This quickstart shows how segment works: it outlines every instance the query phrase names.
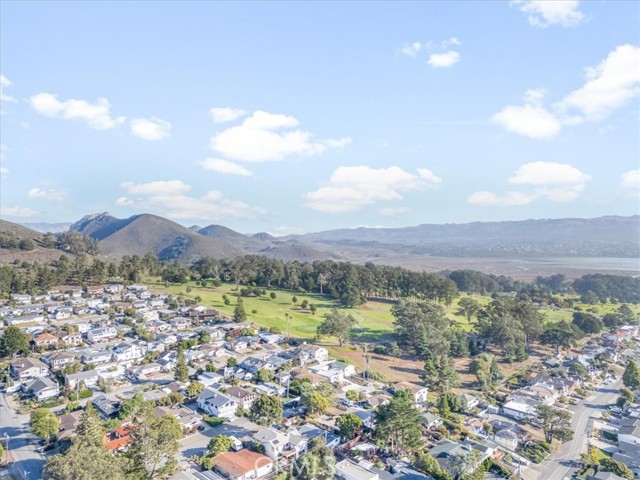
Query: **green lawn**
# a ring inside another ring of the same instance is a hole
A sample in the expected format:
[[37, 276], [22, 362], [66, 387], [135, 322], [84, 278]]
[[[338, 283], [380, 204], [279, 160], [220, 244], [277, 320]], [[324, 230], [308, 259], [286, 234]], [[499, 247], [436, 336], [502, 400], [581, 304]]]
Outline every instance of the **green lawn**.
[[[358, 320], [359, 324], [354, 333], [359, 340], [376, 340], [393, 330], [393, 318], [390, 312], [391, 304], [379, 302], [369, 302], [357, 308], [347, 309], [328, 299], [319, 295], [294, 293], [287, 291], [272, 289], [267, 289], [267, 295], [260, 297], [243, 297], [244, 307], [250, 321], [264, 327], [276, 327], [285, 333], [289, 322], [289, 333], [293, 337], [310, 338], [315, 336], [316, 329], [325, 314], [329, 312], [331, 308], [339, 308], [355, 316]], [[205, 288], [198, 286], [193, 281], [186, 285], [170, 285], [166, 288], [162, 282], [152, 280], [147, 283], [153, 290], [174, 295], [182, 294], [187, 298], [201, 297], [201, 304], [215, 308], [232, 314], [236, 303], [235, 284], [224, 284], [216, 288], [209, 286]], [[294, 295], [297, 299], [297, 306], [305, 300], [316, 305], [317, 310], [314, 316], [309, 310], [302, 310], [291, 302]], [[225, 305], [222, 297], [225, 293], [230, 300], [231, 305]], [[272, 291], [276, 293], [276, 299], [271, 299], [269, 295]], [[191, 292], [186, 292], [187, 286], [191, 287]], [[287, 312], [291, 319], [287, 322], [286, 316]]]
[[[353, 334], [354, 339], [364, 341], [374, 341], [382, 339], [393, 330], [393, 318], [390, 312], [392, 303], [372, 301], [353, 309], [346, 309], [329, 299], [316, 294], [303, 294], [274, 289], [267, 289], [267, 295], [260, 297], [243, 297], [245, 309], [250, 321], [267, 328], [276, 327], [283, 333], [287, 333], [287, 323], [290, 336], [304, 338], [314, 338], [317, 327], [325, 314], [332, 308], [342, 309], [356, 317], [359, 323]], [[232, 314], [236, 302], [235, 285], [226, 283], [216, 288], [209, 286], [204, 288], [192, 282], [184, 285], [170, 285], [166, 288], [163, 282], [156, 279], [145, 282], [155, 291], [175, 295], [181, 294], [188, 298], [201, 297], [201, 304], [215, 308]], [[450, 307], [445, 307], [446, 316], [460, 325], [463, 329], [470, 331], [473, 327], [464, 316], [456, 315], [459, 299], [469, 296], [474, 298], [483, 306], [491, 301], [490, 297], [462, 293]], [[549, 322], [554, 322], [564, 320], [571, 321], [573, 309], [540, 308]], [[294, 294], [297, 298], [297, 306], [305, 300], [316, 305], [317, 309], [315, 316], [308, 310], [303, 311], [291, 302]], [[600, 315], [618, 309], [617, 305], [606, 304], [596, 306]], [[225, 293], [230, 300], [231, 305], [225, 305], [222, 297]], [[640, 305], [630, 305], [634, 312], [640, 312]], [[579, 304], [584, 312], [593, 306]], [[276, 299], [271, 299], [269, 293], [276, 292]], [[186, 291], [187, 287], [191, 288], [190, 293]], [[286, 314], [290, 316], [288, 322]]]

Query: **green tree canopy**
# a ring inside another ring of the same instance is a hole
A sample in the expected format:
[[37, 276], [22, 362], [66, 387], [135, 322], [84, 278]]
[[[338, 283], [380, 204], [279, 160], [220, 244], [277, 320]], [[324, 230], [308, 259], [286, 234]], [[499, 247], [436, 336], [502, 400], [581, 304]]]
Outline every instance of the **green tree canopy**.
[[29, 345], [29, 338], [27, 334], [14, 325], [9, 325], [4, 331], [4, 332], [0, 338], [0, 357], [5, 358], [10, 357], [18, 353], [28, 354], [30, 352]]
[[377, 443], [382, 447], [387, 447], [392, 455], [400, 457], [409, 452], [418, 450], [422, 445], [422, 428], [418, 411], [415, 407], [413, 396], [406, 390], [400, 390], [389, 403], [380, 406], [375, 414], [376, 422], [374, 437]]
[[228, 451], [232, 447], [234, 443], [232, 439], [228, 436], [220, 434], [212, 437], [207, 446], [207, 450], [210, 452], [211, 456], [216, 456], [220, 454]]
[[622, 379], [625, 386], [633, 391], [640, 389], [640, 369], [637, 364], [633, 359], [630, 359], [625, 368]]
[[350, 314], [345, 314], [334, 308], [330, 312], [324, 315], [324, 319], [321, 324], [317, 326], [317, 335], [320, 336], [327, 335], [336, 337], [341, 347], [344, 341], [348, 338], [348, 335], [351, 330], [357, 323], [356, 319]]
[[252, 403], [249, 413], [249, 418], [255, 423], [262, 426], [268, 426], [277, 422], [282, 418], [283, 410], [282, 402], [278, 397], [262, 394]]
[[573, 437], [573, 429], [571, 425], [571, 419], [572, 415], [569, 411], [547, 405], [540, 405], [536, 407], [536, 417], [542, 427], [546, 442], [551, 443], [553, 439], [557, 439], [563, 442], [570, 441]]
[[176, 365], [174, 375], [175, 380], [181, 382], [186, 383], [189, 379], [189, 374], [188, 367], [183, 349], [179, 347], [177, 352]]
[[353, 413], [348, 413], [337, 418], [336, 425], [339, 429], [340, 435], [343, 439], [349, 440], [353, 439], [358, 431], [362, 429], [363, 425], [362, 420], [358, 416]]

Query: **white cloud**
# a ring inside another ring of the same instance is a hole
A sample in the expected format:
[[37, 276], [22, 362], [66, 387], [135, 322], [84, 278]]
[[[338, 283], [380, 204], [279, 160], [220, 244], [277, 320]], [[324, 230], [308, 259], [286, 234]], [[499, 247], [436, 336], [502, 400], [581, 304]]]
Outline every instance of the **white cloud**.
[[134, 197], [123, 196], [118, 198], [115, 203], [117, 206], [131, 208], [159, 214], [175, 220], [188, 220], [217, 221], [224, 218], [230, 217], [251, 219], [265, 213], [264, 209], [254, 207], [243, 202], [226, 198], [221, 192], [214, 190], [209, 190], [199, 197], [187, 195], [192, 187], [179, 180], [171, 180], [167, 181], [157, 181], [141, 184], [136, 184], [132, 182], [123, 182], [121, 185], [129, 195], [138, 195]]
[[243, 116], [247, 113], [245, 110], [226, 107], [214, 107], [209, 110], [209, 112], [215, 124], [216, 123], [224, 123], [228, 122], [233, 121]]
[[629, 171], [623, 174], [621, 178], [621, 185], [623, 189], [629, 192], [632, 196], [636, 197], [640, 197], [640, 169]]
[[406, 213], [410, 211], [410, 208], [406, 207], [399, 207], [395, 208], [391, 207], [387, 207], [379, 210], [378, 211], [381, 215], [389, 217], [392, 217]]
[[640, 47], [627, 44], [616, 47], [597, 67], [590, 67], [586, 69], [587, 84], [567, 95], [557, 106], [562, 113], [574, 109], [578, 110], [582, 120], [600, 120], [640, 93]]
[[43, 199], [49, 201], [61, 201], [65, 199], [65, 195], [62, 191], [54, 189], [49, 189], [33, 188], [28, 191], [27, 196], [30, 198], [34, 198]]
[[365, 206], [381, 201], [392, 201], [401, 199], [404, 192], [424, 189], [434, 182], [433, 178], [428, 181], [420, 176], [407, 172], [396, 166], [377, 169], [366, 166], [342, 166], [335, 169], [326, 186], [306, 194], [307, 206], [314, 210], [327, 213], [343, 213], [357, 210]]
[[435, 53], [431, 54], [427, 63], [435, 68], [447, 68], [452, 66], [457, 63], [460, 59], [460, 54], [455, 51], [451, 50], [443, 53]]
[[520, 5], [520, 10], [526, 14], [530, 25], [542, 28], [546, 28], [552, 25], [560, 25], [566, 27], [574, 27], [581, 23], [585, 20], [585, 15], [578, 9], [579, 5], [579, 0], [515, 0], [510, 3]]
[[222, 159], [210, 158], [205, 159], [205, 160], [198, 162], [204, 169], [226, 174], [231, 174], [245, 176], [250, 176], [254, 174], [242, 165]]
[[574, 126], [589, 121], [599, 121], [640, 94], [640, 47], [626, 44], [616, 47], [598, 66], [587, 68], [587, 82], [583, 86], [567, 95], [561, 100], [553, 104], [551, 110], [542, 105], [542, 101], [548, 92], [542, 89], [527, 90], [524, 96], [524, 105], [520, 106], [508, 105], [490, 118], [509, 131], [535, 139], [543, 139], [555, 137], [565, 126]]
[[289, 156], [307, 156], [323, 154], [327, 149], [341, 147], [350, 142], [350, 138], [329, 139], [313, 142], [311, 133], [297, 129], [281, 131], [298, 126], [298, 120], [293, 117], [280, 114], [273, 114], [262, 111], [256, 111], [240, 125], [228, 128], [211, 137], [210, 148], [214, 151], [229, 159], [248, 162], [264, 162], [281, 160]]
[[434, 184], [438, 184], [442, 182], [442, 178], [435, 175], [430, 169], [422, 168], [418, 168], [417, 170], [420, 177], [421, 178], [425, 180]]
[[4, 89], [13, 86], [13, 84], [8, 78], [3, 75], [0, 75], [0, 101], [3, 102], [17, 102], [17, 99], [4, 93]]
[[49, 93], [40, 93], [31, 97], [30, 102], [32, 107], [39, 113], [46, 116], [68, 119], [76, 119], [85, 120], [92, 128], [100, 130], [111, 129], [116, 127], [125, 121], [125, 117], [111, 117], [110, 110], [111, 107], [108, 100], [100, 97], [94, 105], [84, 100], [71, 99], [64, 101], [58, 100], [57, 96]]
[[8, 149], [5, 144], [0, 144], [0, 178], [6, 178], [9, 172], [9, 169], [3, 166], [3, 163], [5, 159], [5, 153]]
[[3, 217], [28, 218], [36, 217], [41, 215], [41, 212], [28, 207], [15, 206], [5, 205], [0, 205], [0, 216]]
[[481, 191], [473, 193], [468, 199], [469, 204], [481, 206], [516, 206], [529, 204], [540, 199], [545, 199], [552, 202], [561, 203], [577, 199], [583, 192], [591, 176], [570, 165], [551, 162], [538, 161], [525, 164], [519, 167], [513, 176], [508, 178], [508, 184], [521, 185], [536, 187], [529, 191], [510, 191], [503, 195], [499, 195], [488, 191]]
[[540, 186], [543, 185], [568, 185], [583, 184], [591, 179], [591, 176], [568, 164], [538, 161], [525, 164], [521, 166], [516, 170], [515, 175], [509, 178], [508, 182], [512, 184], [523, 184]]
[[130, 194], [143, 195], [162, 195], [181, 194], [189, 192], [192, 187], [179, 180], [170, 180], [168, 181], [155, 181], [147, 183], [137, 184], [130, 182], [124, 182], [120, 185]]
[[457, 46], [461, 45], [461, 41], [456, 37], [451, 37], [447, 40], [442, 41], [442, 48], [445, 49], [449, 48], [451, 46]]
[[560, 132], [562, 127], [560, 121], [550, 112], [543, 107], [529, 104], [530, 105], [518, 106], [509, 105], [503, 108], [503, 110], [493, 115], [490, 119], [511, 132], [536, 139], [545, 139], [554, 137]]
[[285, 226], [279, 226], [272, 229], [269, 233], [274, 236], [284, 236], [298, 234], [302, 234], [303, 230], [299, 227]]
[[500, 196], [488, 191], [479, 191], [472, 194], [467, 200], [469, 204], [480, 206], [519, 206], [528, 204], [534, 201], [537, 197], [536, 195], [519, 192], [508, 192], [504, 195]]
[[135, 118], [131, 120], [130, 125], [132, 134], [142, 139], [153, 141], [154, 140], [161, 140], [170, 136], [171, 123], [156, 117], [151, 117], [150, 119], [140, 118]]
[[409, 44], [405, 44], [405, 45], [402, 49], [402, 53], [407, 56], [414, 57], [421, 51], [423, 47], [421, 43], [419, 42], [413, 42]]
[[5, 167], [1, 166], [0, 167], [0, 177], [4, 178], [8, 175], [9, 171], [9, 169]]

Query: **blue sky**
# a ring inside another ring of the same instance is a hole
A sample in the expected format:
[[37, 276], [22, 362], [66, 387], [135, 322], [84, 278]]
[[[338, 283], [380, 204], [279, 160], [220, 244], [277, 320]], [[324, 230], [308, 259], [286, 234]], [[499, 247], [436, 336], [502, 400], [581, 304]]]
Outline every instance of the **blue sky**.
[[1, 1], [0, 71], [2, 75], [2, 112], [0, 130], [2, 147], [1, 218], [13, 221], [74, 221], [85, 214], [106, 211], [120, 217], [146, 212], [162, 215], [186, 225], [219, 223], [244, 232], [294, 233], [363, 225], [394, 226], [434, 223], [639, 214], [639, 130], [640, 50], [637, 2], [306, 2], [302, 3], [214, 2], [23, 2]]

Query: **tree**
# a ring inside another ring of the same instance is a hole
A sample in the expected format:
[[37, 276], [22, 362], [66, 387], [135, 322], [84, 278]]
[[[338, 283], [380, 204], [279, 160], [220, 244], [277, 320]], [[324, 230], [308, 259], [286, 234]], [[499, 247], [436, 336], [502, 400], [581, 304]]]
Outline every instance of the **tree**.
[[259, 370], [256, 374], [256, 380], [260, 382], [265, 383], [269, 382], [273, 380], [275, 376], [275, 372], [274, 371], [269, 369], [264, 368]]
[[149, 480], [168, 475], [174, 470], [177, 464], [176, 455], [179, 448], [179, 441], [182, 437], [182, 428], [177, 418], [171, 414], [160, 417], [155, 415], [153, 402], [145, 402], [144, 406], [134, 420], [135, 427], [128, 429], [131, 440], [129, 447], [125, 454], [128, 461], [127, 468], [127, 473], [130, 477]]
[[625, 386], [633, 391], [640, 389], [640, 369], [637, 364], [633, 359], [630, 359], [625, 368], [622, 379]]
[[442, 355], [438, 358], [433, 358], [431, 354], [427, 352], [425, 362], [423, 373], [423, 379], [428, 389], [432, 391], [441, 392], [445, 392], [451, 387], [455, 387], [459, 382], [459, 378], [453, 359], [449, 359], [446, 355]]
[[277, 296], [276, 292], [270, 292], [270, 294], [269, 295], [272, 300], [275, 300]]
[[470, 365], [470, 370], [476, 377], [479, 385], [485, 390], [494, 383], [496, 379], [500, 377], [499, 368], [495, 356], [489, 353], [483, 353], [475, 357], [474, 357]]
[[634, 475], [632, 470], [623, 463], [619, 461], [609, 458], [603, 458], [600, 462], [601, 469], [604, 471], [610, 472], [628, 480], [634, 480]]
[[249, 413], [249, 418], [255, 423], [262, 426], [269, 426], [281, 419], [283, 411], [282, 401], [277, 397], [263, 394], [255, 400], [251, 406]]
[[477, 313], [481, 308], [480, 303], [475, 299], [471, 297], [467, 296], [460, 299], [458, 303], [460, 310], [456, 313], [464, 315], [468, 322], [471, 323], [472, 319]]
[[561, 347], [564, 348], [569, 348], [574, 343], [575, 337], [575, 333], [571, 326], [568, 322], [563, 321], [547, 326], [540, 337], [541, 343], [554, 346], [556, 350], [556, 354], [558, 354]]
[[179, 382], [187, 382], [189, 378], [189, 374], [188, 367], [183, 349], [180, 347], [178, 347], [174, 377], [175, 380]]
[[234, 357], [229, 357], [226, 363], [227, 367], [231, 367], [229, 368], [236, 367], [238, 364], [237, 359]]
[[362, 420], [356, 415], [352, 413], [348, 413], [339, 417], [336, 421], [336, 426], [338, 427], [339, 431], [341, 437], [346, 440], [350, 440], [354, 438], [357, 432], [361, 430], [363, 426]]
[[357, 391], [352, 389], [353, 390], [349, 390], [345, 393], [345, 397], [349, 400], [355, 402], [359, 400], [359, 395]]
[[322, 436], [314, 438], [310, 443], [308, 453], [299, 458], [292, 470], [294, 477], [298, 480], [330, 480], [334, 478], [336, 471], [335, 466], [336, 462], [334, 454], [332, 449], [327, 447], [324, 438]]
[[242, 298], [238, 298], [234, 310], [233, 317], [235, 322], [242, 322], [246, 321], [247, 317], [247, 315], [245, 311]]
[[124, 480], [124, 474], [120, 457], [112, 455], [107, 449], [103, 441], [104, 430], [102, 421], [92, 405], [88, 403], [80, 418], [79, 424], [71, 447], [62, 454], [54, 455], [47, 460], [44, 467], [44, 478], [48, 480], [84, 480], [88, 479], [97, 480]]
[[233, 440], [228, 436], [220, 434], [214, 437], [212, 437], [207, 446], [207, 448], [211, 455], [214, 457], [229, 450], [234, 444]]
[[598, 333], [602, 330], [604, 326], [602, 321], [597, 317], [589, 313], [581, 312], [574, 312], [573, 315], [572, 323], [577, 326], [581, 330], [587, 334]]
[[395, 334], [399, 344], [407, 346], [414, 349], [416, 353], [423, 356], [428, 354], [432, 355], [434, 359], [438, 356], [447, 354], [450, 350], [450, 345], [447, 335], [451, 322], [445, 315], [444, 309], [440, 306], [424, 302], [419, 303], [402, 300], [392, 307], [391, 311], [394, 317]]
[[304, 395], [303, 401], [306, 405], [308, 415], [317, 415], [325, 413], [331, 404], [330, 399], [318, 391], [311, 391], [308, 395]]
[[310, 304], [309, 307], [310, 312], [311, 310], [312, 315], [315, 315], [317, 310], [317, 308], [316, 304]]
[[438, 462], [433, 456], [426, 452], [419, 452], [416, 459], [415, 467], [419, 470], [434, 478], [434, 480], [451, 480], [451, 476], [440, 466]]
[[30, 417], [30, 430], [37, 436], [44, 439], [49, 443], [50, 439], [57, 434], [59, 427], [59, 420], [53, 412], [47, 408], [39, 408], [32, 411]]
[[5, 329], [3, 334], [0, 338], [0, 357], [5, 358], [10, 357], [18, 353], [29, 354], [29, 340], [28, 335], [14, 325], [10, 325]]
[[187, 388], [186, 392], [188, 397], [190, 398], [194, 398], [195, 397], [204, 390], [204, 385], [196, 381], [192, 381]]
[[317, 328], [317, 336], [327, 335], [337, 337], [340, 346], [343, 345], [344, 340], [346, 340], [350, 331], [357, 323], [356, 319], [350, 314], [346, 315], [333, 308], [330, 313], [325, 314], [322, 323]]
[[571, 412], [548, 405], [542, 405], [536, 406], [536, 417], [541, 426], [547, 443], [551, 443], [556, 438], [562, 442], [570, 441], [573, 437], [573, 429], [571, 425]]
[[406, 390], [400, 390], [389, 403], [380, 406], [375, 414], [376, 424], [374, 435], [376, 442], [382, 447], [388, 447], [391, 454], [397, 457], [402, 457], [407, 451], [415, 451], [422, 446], [422, 439], [421, 424], [418, 411], [415, 407], [413, 396]]

